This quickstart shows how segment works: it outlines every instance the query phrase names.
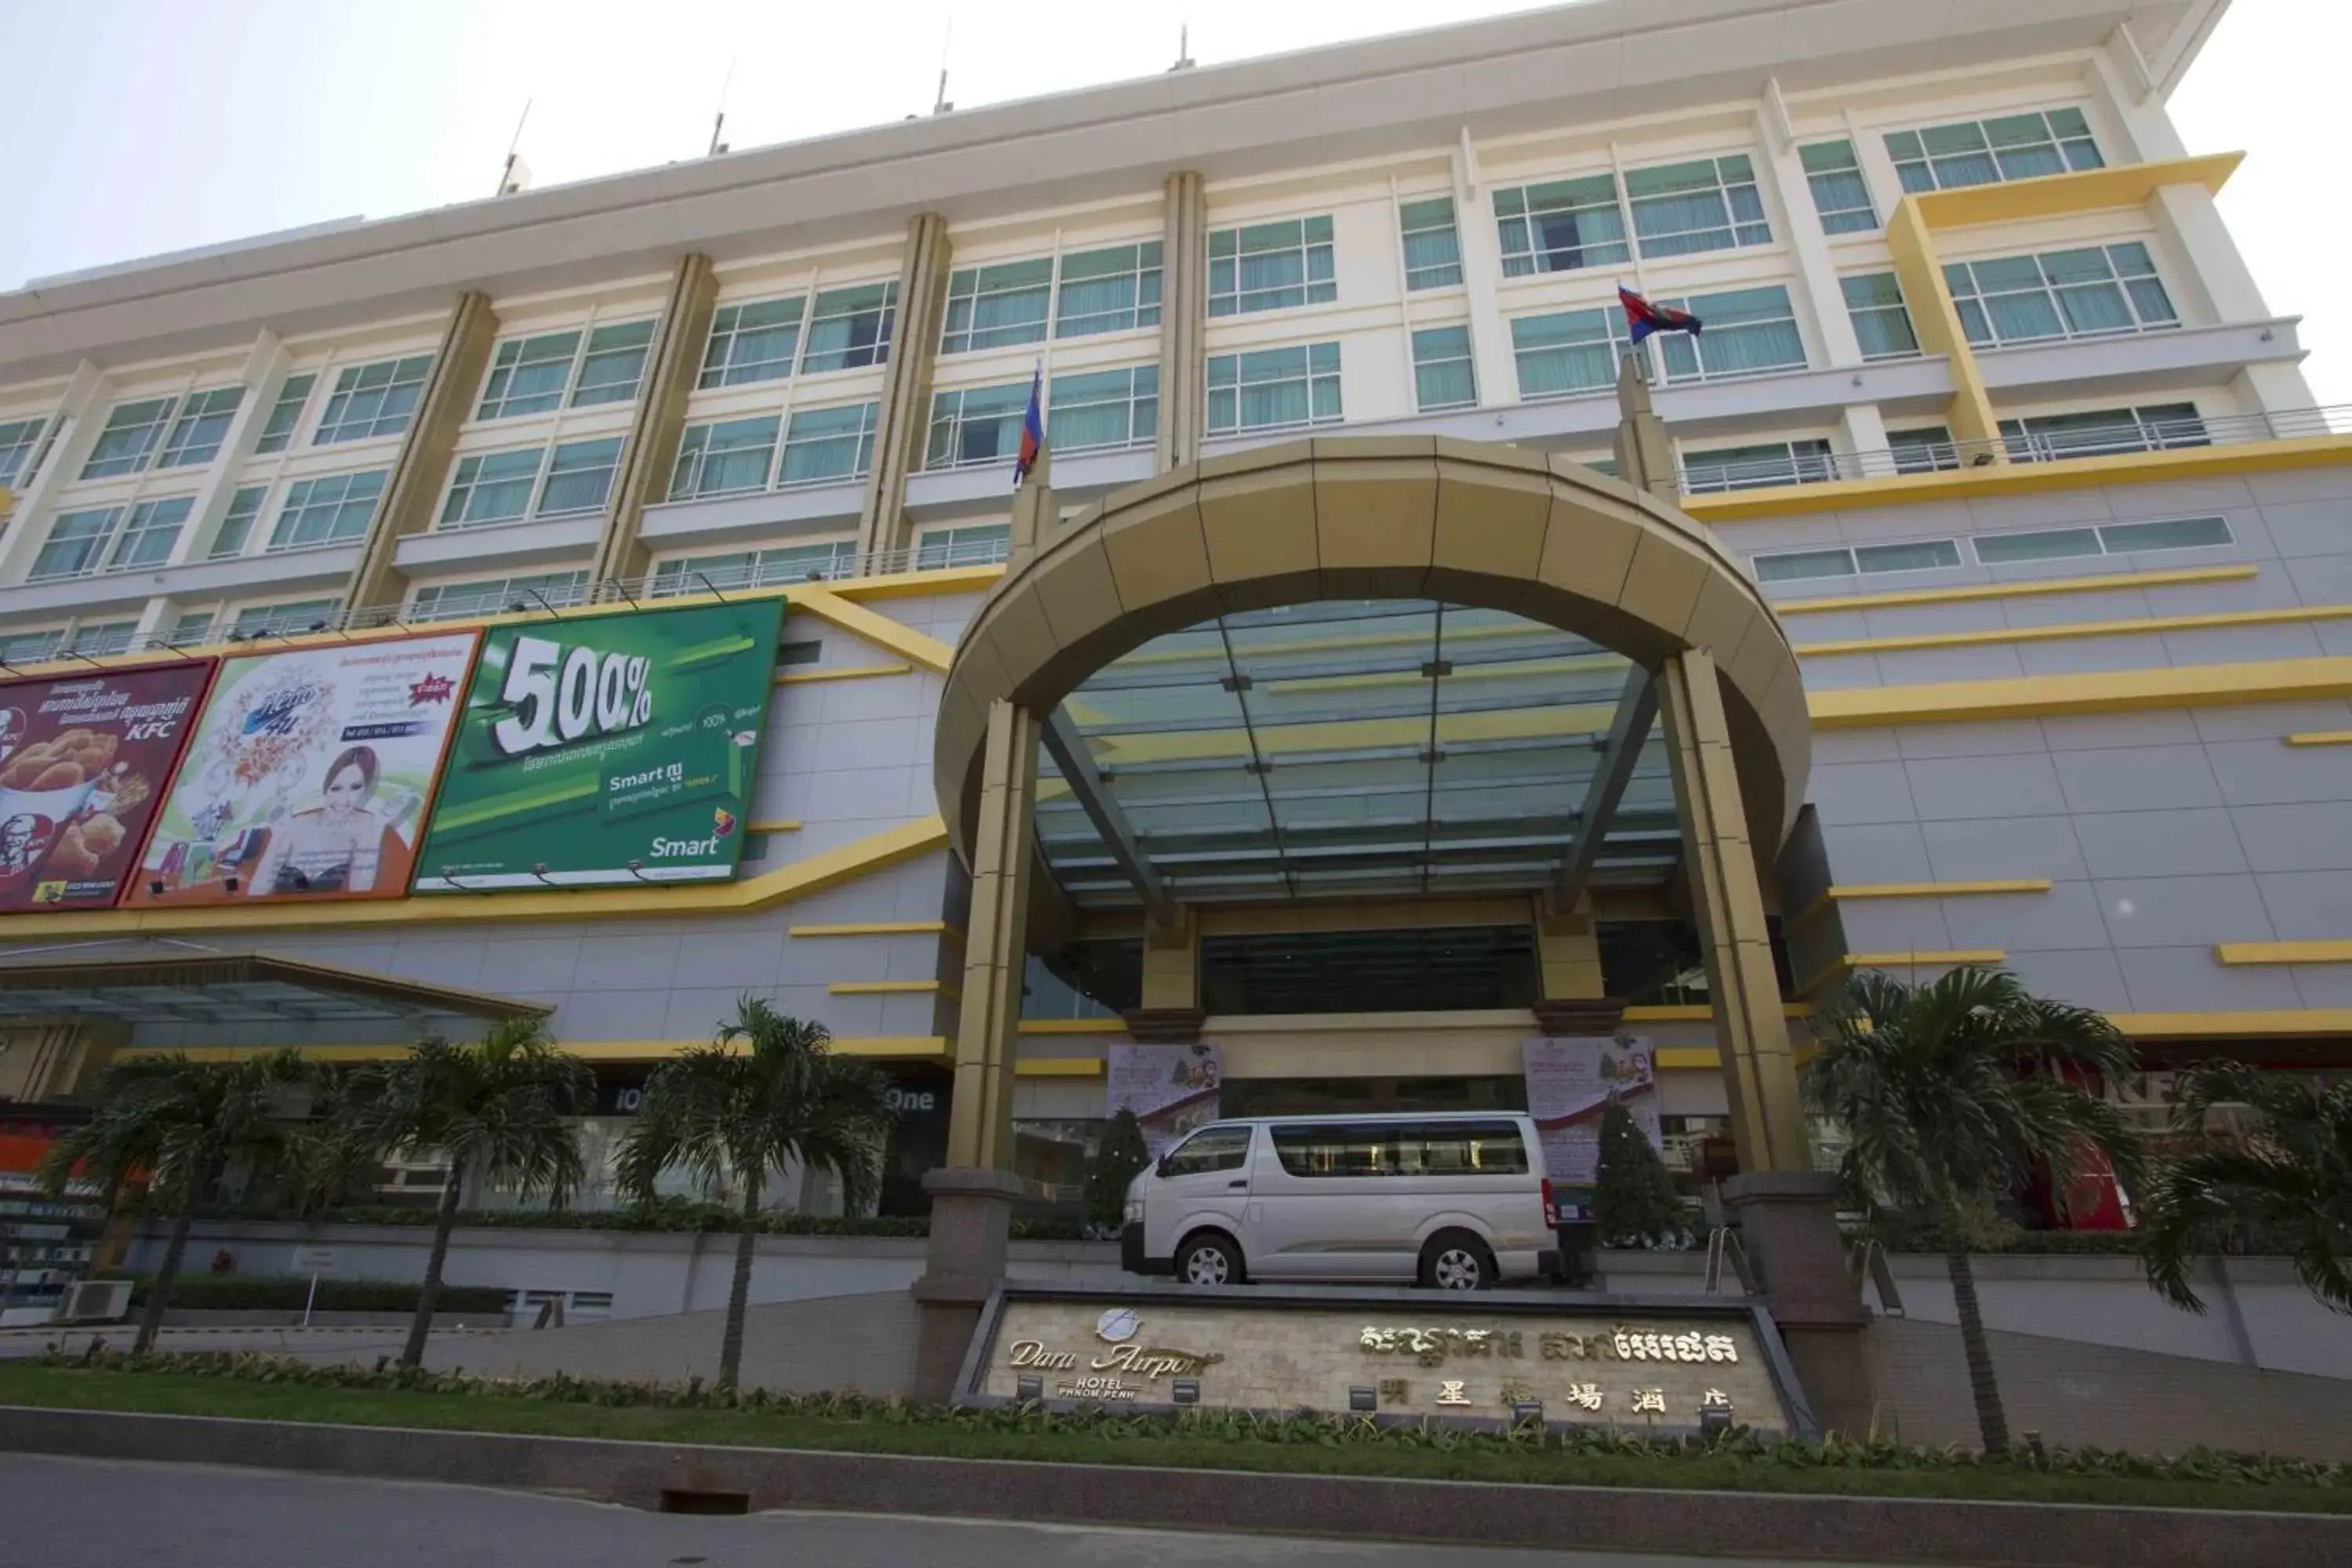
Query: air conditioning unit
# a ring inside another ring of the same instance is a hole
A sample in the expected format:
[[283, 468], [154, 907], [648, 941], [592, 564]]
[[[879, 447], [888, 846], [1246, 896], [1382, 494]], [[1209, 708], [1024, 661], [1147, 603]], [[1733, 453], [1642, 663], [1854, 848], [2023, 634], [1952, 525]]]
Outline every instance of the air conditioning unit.
[[132, 1288], [131, 1280], [83, 1280], [68, 1286], [56, 1317], [58, 1321], [81, 1322], [120, 1321], [127, 1316]]

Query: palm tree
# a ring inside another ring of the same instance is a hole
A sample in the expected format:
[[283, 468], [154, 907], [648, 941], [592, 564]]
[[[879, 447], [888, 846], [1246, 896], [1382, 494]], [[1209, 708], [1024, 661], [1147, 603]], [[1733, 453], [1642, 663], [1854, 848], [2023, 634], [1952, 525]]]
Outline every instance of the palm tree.
[[2142, 1169], [2141, 1143], [2116, 1107], [2063, 1077], [2116, 1079], [2135, 1069], [2131, 1045], [2097, 1012], [2035, 997], [2007, 972], [1963, 967], [1917, 987], [1873, 972], [1858, 974], [1824, 1013], [1822, 1048], [1806, 1068], [1802, 1085], [1809, 1110], [1843, 1123], [1851, 1139], [1842, 1171], [1851, 1192], [1929, 1218], [1945, 1249], [1984, 1448], [1992, 1454], [2007, 1450], [2008, 1432], [1969, 1263], [1966, 1218], [2042, 1171], [2063, 1192], [2096, 1153], [2128, 1191], [2137, 1189]]
[[625, 1137], [614, 1165], [618, 1188], [639, 1203], [652, 1200], [661, 1173], [681, 1165], [709, 1188], [730, 1179], [740, 1184], [741, 1215], [717, 1385], [730, 1390], [738, 1384], [753, 1252], [765, 1184], [791, 1162], [836, 1173], [849, 1211], [862, 1211], [878, 1197], [885, 1142], [893, 1119], [884, 1077], [862, 1061], [832, 1054], [825, 1026], [780, 1014], [763, 999], [742, 997], [736, 1020], [721, 1026], [713, 1044], [688, 1049], [650, 1075], [638, 1114]]
[[47, 1152], [39, 1172], [40, 1184], [54, 1196], [76, 1175], [103, 1187], [110, 1201], [143, 1172], [151, 1194], [162, 1199], [175, 1215], [163, 1258], [147, 1296], [132, 1353], [144, 1354], [152, 1348], [184, 1258], [195, 1205], [234, 1162], [281, 1152], [295, 1137], [289, 1100], [309, 1076], [304, 1061], [293, 1051], [275, 1051], [224, 1062], [198, 1062], [179, 1052], [126, 1058], [111, 1065], [95, 1089], [93, 1117], [59, 1138]]
[[344, 1084], [337, 1107], [343, 1135], [380, 1156], [439, 1154], [448, 1160], [449, 1176], [435, 1215], [434, 1237], [415, 1313], [399, 1364], [411, 1368], [421, 1363], [464, 1183], [468, 1175], [531, 1194], [543, 1190], [558, 1207], [576, 1191], [584, 1176], [577, 1119], [593, 1104], [594, 1080], [588, 1065], [549, 1041], [541, 1018], [509, 1019], [494, 1026], [478, 1044], [462, 1045], [436, 1035], [425, 1037], [399, 1059], [362, 1067]]
[[[2177, 1305], [2201, 1313], [2204, 1306], [2187, 1281], [2191, 1258], [2210, 1235], [2231, 1220], [2254, 1221], [2285, 1244], [2302, 1282], [2330, 1310], [2352, 1313], [2352, 1082], [2323, 1087], [2289, 1073], [2260, 1071], [2237, 1062], [2214, 1062], [2183, 1073], [2174, 1113], [2175, 1129], [2199, 1139], [2200, 1145], [2160, 1168], [2147, 1202], [2143, 1244], [2151, 1285]], [[2235, 1139], [2208, 1140], [2203, 1137], [2207, 1113], [2218, 1105], [2245, 1106], [2252, 1124]]]

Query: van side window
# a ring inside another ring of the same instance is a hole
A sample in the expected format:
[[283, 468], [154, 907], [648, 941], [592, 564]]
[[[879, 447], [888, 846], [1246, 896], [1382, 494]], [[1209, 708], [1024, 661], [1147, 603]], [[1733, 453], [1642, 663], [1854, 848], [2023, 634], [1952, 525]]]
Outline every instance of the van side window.
[[1241, 1127], [1203, 1129], [1170, 1152], [1161, 1162], [1159, 1173], [1163, 1177], [1177, 1176], [1241, 1169], [1246, 1160], [1252, 1128]]
[[1493, 1175], [1527, 1173], [1530, 1168], [1525, 1144], [1516, 1123], [1426, 1122], [1276, 1125], [1271, 1131], [1276, 1153], [1286, 1173], [1302, 1177]]

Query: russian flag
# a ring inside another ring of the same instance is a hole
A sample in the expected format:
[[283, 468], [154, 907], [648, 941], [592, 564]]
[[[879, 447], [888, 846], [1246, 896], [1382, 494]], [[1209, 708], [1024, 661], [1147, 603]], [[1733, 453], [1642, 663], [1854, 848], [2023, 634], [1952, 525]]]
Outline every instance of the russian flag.
[[1016, 487], [1026, 478], [1045, 446], [1045, 432], [1042, 410], [1042, 364], [1033, 374], [1033, 386], [1022, 425], [1014, 476]]
[[1685, 331], [1695, 336], [1701, 332], [1702, 321], [1686, 311], [1651, 302], [1621, 285], [1619, 291], [1621, 303], [1628, 317], [1630, 343], [1638, 345], [1648, 336], [1656, 331]]

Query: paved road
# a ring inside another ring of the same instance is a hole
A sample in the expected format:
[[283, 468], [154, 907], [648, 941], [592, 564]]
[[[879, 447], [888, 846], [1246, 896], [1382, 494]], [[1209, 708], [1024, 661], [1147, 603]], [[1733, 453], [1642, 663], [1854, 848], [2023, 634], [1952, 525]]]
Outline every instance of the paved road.
[[[1692, 1559], [1456, 1549], [880, 1517], [775, 1512], [734, 1519], [665, 1516], [568, 1500], [450, 1486], [316, 1477], [253, 1470], [0, 1454], [8, 1561], [50, 1568], [404, 1568], [440, 1563], [496, 1564], [498, 1568], [762, 1568], [798, 1563], [841, 1568], [1243, 1568], [1269, 1563], [1292, 1568], [1425, 1568], [1433, 1562], [1484, 1568], [1703, 1568]], [[1711, 1560], [1704, 1568], [1798, 1568], [1793, 1564]]]

